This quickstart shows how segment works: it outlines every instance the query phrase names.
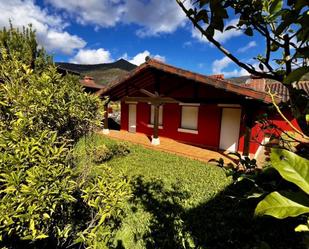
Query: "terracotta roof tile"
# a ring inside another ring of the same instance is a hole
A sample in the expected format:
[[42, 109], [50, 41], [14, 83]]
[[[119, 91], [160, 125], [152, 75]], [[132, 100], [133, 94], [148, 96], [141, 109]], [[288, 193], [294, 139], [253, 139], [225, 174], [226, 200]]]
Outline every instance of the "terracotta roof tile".
[[93, 78], [94, 77], [86, 76], [81, 80], [80, 79], [80, 83], [85, 87], [98, 89], [102, 89], [106, 87], [105, 86], [97, 84], [96, 83]]
[[[246, 85], [248, 87], [259, 91], [263, 91], [268, 92], [268, 90], [275, 94], [280, 98], [282, 102], [287, 102], [289, 99], [289, 95], [288, 90], [282, 83], [272, 80], [263, 79], [259, 79], [253, 78], [254, 79], [250, 79]], [[308, 95], [309, 93], [309, 81], [301, 81], [296, 84], [295, 82], [294, 85], [297, 89], [301, 89], [305, 91]]]

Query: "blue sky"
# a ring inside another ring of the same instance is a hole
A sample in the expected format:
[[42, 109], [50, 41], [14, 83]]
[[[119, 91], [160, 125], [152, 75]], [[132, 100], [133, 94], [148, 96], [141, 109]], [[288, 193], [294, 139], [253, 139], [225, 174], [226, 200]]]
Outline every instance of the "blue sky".
[[[49, 53], [53, 54], [55, 61], [62, 61], [89, 64], [112, 62], [120, 58], [124, 58], [137, 65], [143, 62], [145, 57], [149, 55], [170, 64], [204, 74], [213, 74], [224, 73], [226, 77], [240, 76], [247, 73], [240, 69], [195, 31], [174, 0], [39, 0], [0, 0], [0, 27], [8, 26], [8, 19], [12, 20], [14, 26], [20, 27], [32, 23], [37, 32], [39, 43], [47, 49]], [[223, 34], [218, 32], [215, 37], [233, 52], [237, 53], [244, 62], [253, 62], [249, 59], [259, 54], [262, 40], [249, 38], [238, 31], [232, 30]], [[236, 18], [231, 18], [230, 23], [236, 22]]]

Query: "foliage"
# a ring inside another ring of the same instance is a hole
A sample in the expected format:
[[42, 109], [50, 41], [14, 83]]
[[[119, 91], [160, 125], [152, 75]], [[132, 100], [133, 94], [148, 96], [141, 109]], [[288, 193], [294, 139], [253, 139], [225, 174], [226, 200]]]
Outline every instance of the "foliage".
[[63, 76], [58, 73], [56, 68], [42, 50], [36, 48], [35, 35], [31, 28], [21, 31], [12, 29], [0, 31], [0, 181], [0, 238], [3, 245], [12, 248], [56, 248], [66, 247], [74, 243], [79, 247], [102, 248], [112, 236], [112, 231], [117, 223], [117, 219], [121, 214], [121, 204], [129, 194], [127, 179], [110, 174], [108, 168], [104, 169], [98, 179], [89, 174], [88, 165], [83, 165], [81, 172], [77, 172], [72, 149], [79, 138], [94, 130], [100, 125], [102, 105], [99, 98], [85, 93], [79, 83], [77, 78], [69, 75]]
[[113, 153], [113, 155], [118, 156], [125, 156], [129, 154], [130, 153], [130, 149], [128, 144], [124, 142], [120, 142], [115, 144], [114, 144], [110, 146], [110, 148]]
[[[112, 242], [111, 237], [118, 227], [124, 214], [123, 213], [123, 205], [130, 195], [129, 184], [125, 177], [116, 177], [111, 170], [111, 168], [104, 165], [100, 168], [101, 173], [100, 176], [83, 178], [81, 185], [81, 197], [84, 202], [86, 207], [88, 209], [88, 215], [87, 226], [84, 230], [77, 232], [77, 238], [74, 242], [78, 244], [81, 243], [88, 245], [88, 248], [109, 248]], [[85, 166], [89, 168], [89, 165]]]
[[[292, 192], [292, 191], [280, 193], [275, 191], [267, 195], [257, 206], [255, 212], [256, 215], [269, 215], [281, 219], [289, 217], [295, 217], [300, 215], [309, 213], [309, 196], [308, 198], [309, 191], [309, 160], [301, 157], [291, 152], [284, 150], [277, 149], [273, 149], [271, 155], [271, 161], [273, 166], [280, 174], [282, 178], [296, 185], [301, 189], [296, 192]], [[301, 225], [303, 226], [297, 228], [298, 231], [303, 230], [306, 225]]]
[[231, 163], [225, 164], [224, 159], [222, 158], [216, 159], [212, 159], [207, 162], [211, 163], [215, 163], [218, 166], [224, 169], [228, 177], [229, 176], [233, 176], [233, 180], [238, 180], [242, 177], [247, 177], [250, 175], [257, 175], [255, 174], [261, 171], [261, 169], [257, 165], [256, 159], [250, 159], [250, 157], [246, 156], [242, 156], [240, 153], [236, 152], [231, 152], [227, 154], [233, 157], [233, 163]]
[[111, 159], [113, 155], [113, 152], [108, 148], [104, 145], [100, 145], [102, 146], [95, 147], [93, 151], [93, 161], [98, 164], [100, 164], [107, 161]]
[[[309, 106], [309, 100], [308, 95], [302, 90], [297, 90], [296, 86], [290, 83], [299, 81], [303, 75], [309, 72], [309, 67], [308, 63], [309, 55], [309, 29], [308, 25], [309, 18], [307, 1], [275, 0], [263, 0], [259, 1], [243, 0], [227, 0], [223, 1], [211, 0], [197, 0], [186, 1], [193, 3], [185, 5], [183, 0], [176, 0], [196, 28], [213, 44], [224, 54], [239, 66], [245, 69], [251, 74], [264, 78], [272, 79], [281, 82], [289, 91], [291, 108], [294, 116], [298, 121], [300, 126], [304, 133], [309, 134], [309, 129], [306, 123], [305, 116], [308, 112]], [[240, 59], [237, 54], [233, 54], [221, 43], [216, 38], [215, 33], [222, 32], [226, 32], [232, 29], [241, 31], [245, 35], [250, 37], [257, 36], [262, 36], [265, 41], [264, 48], [265, 54], [257, 54], [253, 59], [259, 64], [258, 69], [254, 65]], [[237, 20], [235, 25], [227, 25], [233, 19]]]

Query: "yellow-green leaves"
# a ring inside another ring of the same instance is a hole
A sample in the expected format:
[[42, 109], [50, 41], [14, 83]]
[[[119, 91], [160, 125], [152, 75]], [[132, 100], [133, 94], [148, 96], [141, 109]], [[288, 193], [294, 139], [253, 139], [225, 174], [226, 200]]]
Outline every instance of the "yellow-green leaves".
[[286, 197], [277, 192], [272, 192], [263, 199], [257, 206], [255, 212], [256, 215], [269, 215], [279, 219], [283, 219], [289, 217], [294, 217], [298, 216], [302, 214], [309, 213], [309, 206], [305, 206]]
[[[293, 192], [292, 191], [281, 193], [277, 192], [273, 192], [267, 195], [257, 206], [255, 210], [255, 215], [269, 215], [279, 219], [283, 219], [289, 217], [296, 217], [300, 215], [309, 213], [309, 196], [308, 198], [309, 190], [309, 160], [299, 156], [289, 151], [280, 149], [272, 149], [271, 156], [271, 162], [273, 166], [280, 174], [284, 179], [294, 184], [299, 187], [303, 191]], [[295, 231], [300, 231], [306, 228], [303, 226], [298, 226]]]
[[292, 152], [285, 150], [277, 149], [273, 149], [271, 155], [271, 161], [273, 166], [280, 174], [283, 178], [295, 184], [300, 188], [306, 193], [309, 194], [309, 160], [299, 156]]

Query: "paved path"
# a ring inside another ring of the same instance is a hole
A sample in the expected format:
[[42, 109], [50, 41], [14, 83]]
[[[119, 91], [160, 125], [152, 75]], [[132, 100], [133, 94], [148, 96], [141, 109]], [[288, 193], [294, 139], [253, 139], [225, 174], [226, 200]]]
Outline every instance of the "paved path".
[[222, 151], [222, 153], [205, 149], [179, 142], [168, 138], [160, 137], [160, 145], [155, 146], [151, 145], [150, 138], [147, 137], [147, 135], [140, 133], [130, 133], [126, 131], [119, 131], [111, 130], [109, 135], [105, 135], [112, 138], [126, 141], [141, 145], [148, 148], [156, 150], [163, 151], [183, 156], [205, 162], [207, 162], [211, 159], [216, 159], [223, 158], [226, 163], [231, 162], [230, 158], [226, 156]]

